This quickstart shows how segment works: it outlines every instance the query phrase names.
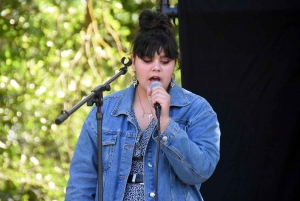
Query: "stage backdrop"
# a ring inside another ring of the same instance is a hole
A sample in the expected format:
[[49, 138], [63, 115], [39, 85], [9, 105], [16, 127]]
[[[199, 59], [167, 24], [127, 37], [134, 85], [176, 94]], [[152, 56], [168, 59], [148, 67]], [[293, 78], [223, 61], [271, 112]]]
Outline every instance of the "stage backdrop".
[[289, 201], [300, 200], [300, 112], [300, 87], [299, 38], [300, 16], [299, 1], [259, 0], [238, 1], [214, 0], [178, 0], [179, 35], [182, 64], [182, 83], [183, 87], [202, 96], [208, 100], [218, 114], [221, 131], [221, 158], [215, 172], [211, 178], [202, 185], [201, 192], [206, 201]]

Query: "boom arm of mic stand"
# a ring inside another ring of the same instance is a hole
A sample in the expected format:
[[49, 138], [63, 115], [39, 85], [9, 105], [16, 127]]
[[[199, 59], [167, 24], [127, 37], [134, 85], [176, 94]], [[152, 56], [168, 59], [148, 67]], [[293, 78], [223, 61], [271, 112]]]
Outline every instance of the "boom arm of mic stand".
[[[109, 91], [110, 89], [110, 83], [112, 82], [119, 77], [119, 76], [127, 73], [127, 69], [132, 63], [131, 58], [126, 64], [125, 62], [125, 58], [123, 57], [121, 61], [124, 65], [125, 66], [121, 68], [119, 72], [102, 85], [100, 85], [93, 90], [92, 91], [88, 96], [79, 102], [73, 107], [68, 111], [66, 110], [62, 110], [61, 114], [55, 121], [56, 124], [58, 125], [62, 123], [71, 115], [84, 104], [88, 102], [88, 106], [90, 106], [97, 101], [93, 99], [98, 92], [103, 91]], [[89, 103], [93, 102], [92, 103], [92, 104]]]

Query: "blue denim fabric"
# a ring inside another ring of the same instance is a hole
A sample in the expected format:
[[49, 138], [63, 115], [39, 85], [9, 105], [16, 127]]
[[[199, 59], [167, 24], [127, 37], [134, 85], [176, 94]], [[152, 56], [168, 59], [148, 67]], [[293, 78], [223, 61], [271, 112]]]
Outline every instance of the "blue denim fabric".
[[[209, 178], [213, 173], [219, 160], [220, 154], [220, 131], [216, 113], [205, 99], [176, 85], [168, 90], [171, 96], [170, 121], [166, 129], [160, 136], [161, 149], [160, 149], [158, 197], [158, 201], [203, 201], [202, 197], [199, 191], [201, 184]], [[124, 192], [131, 166], [133, 150], [138, 133], [138, 125], [133, 121], [134, 115], [131, 109], [135, 90], [132, 85], [126, 89], [111, 94], [105, 97], [102, 108], [103, 114], [102, 130], [103, 174], [103, 201], [115, 201], [123, 199]], [[86, 119], [82, 128], [70, 167], [70, 176], [66, 191], [66, 201], [81, 201], [98, 200], [97, 189], [97, 122], [95, 117], [96, 111], [95, 106]], [[144, 184], [146, 201], [153, 201], [156, 199], [149, 194], [155, 191], [155, 185], [157, 138], [157, 131], [155, 131], [152, 136], [147, 147], [144, 159]]]

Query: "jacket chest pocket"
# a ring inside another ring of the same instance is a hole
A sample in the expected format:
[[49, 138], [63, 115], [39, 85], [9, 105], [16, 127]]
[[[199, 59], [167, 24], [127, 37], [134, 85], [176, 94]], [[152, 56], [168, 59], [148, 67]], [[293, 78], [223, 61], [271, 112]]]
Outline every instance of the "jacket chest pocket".
[[113, 134], [105, 133], [105, 131], [102, 135], [102, 165], [104, 170], [110, 167], [112, 163], [114, 154], [116, 148], [117, 134]]

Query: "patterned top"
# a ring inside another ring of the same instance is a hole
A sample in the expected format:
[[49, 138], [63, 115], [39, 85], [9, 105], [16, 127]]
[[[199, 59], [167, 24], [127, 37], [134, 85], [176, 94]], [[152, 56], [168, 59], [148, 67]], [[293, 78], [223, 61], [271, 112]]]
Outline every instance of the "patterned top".
[[[136, 142], [135, 145], [133, 153], [133, 158], [132, 163], [131, 170], [130, 174], [139, 174], [143, 175], [144, 173], [143, 158], [144, 157], [147, 146], [147, 145], [152, 134], [155, 130], [156, 126], [156, 122], [153, 118], [150, 123], [144, 132], [143, 134], [138, 126], [138, 130], [139, 134]], [[144, 186], [143, 184], [130, 183], [127, 183], [125, 191], [125, 193], [123, 201], [145, 201]]]

